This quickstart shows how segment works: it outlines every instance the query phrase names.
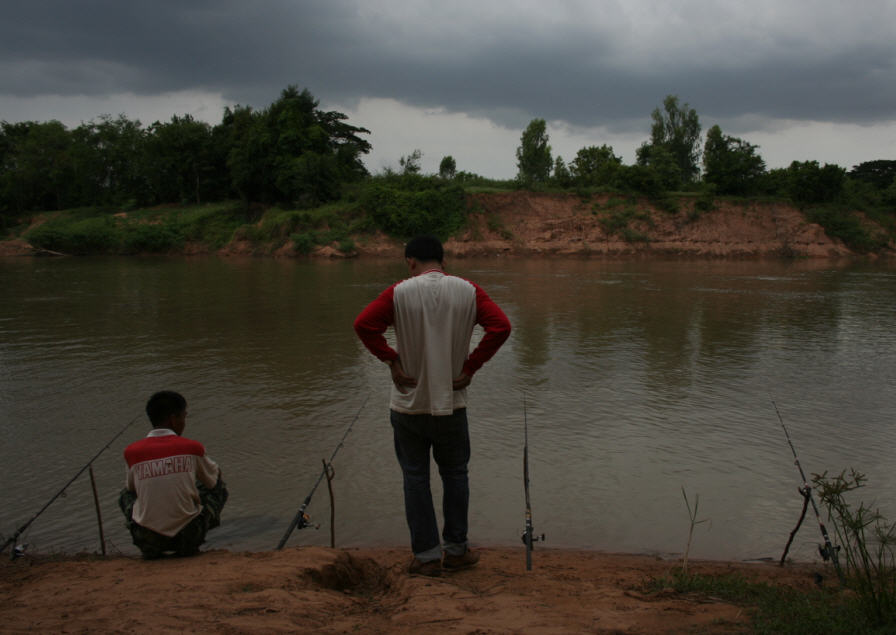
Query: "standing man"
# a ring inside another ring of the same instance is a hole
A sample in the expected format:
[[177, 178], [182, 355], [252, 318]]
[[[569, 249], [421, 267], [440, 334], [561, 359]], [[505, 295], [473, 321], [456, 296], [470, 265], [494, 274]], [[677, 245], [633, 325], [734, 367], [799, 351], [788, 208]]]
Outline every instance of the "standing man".
[[[403, 473], [405, 509], [414, 556], [409, 569], [410, 573], [438, 577], [443, 569], [452, 570], [474, 566], [480, 555], [467, 546], [469, 488], [467, 466], [471, 455], [466, 410], [466, 389], [476, 371], [497, 352], [512, 330], [506, 315], [477, 284], [444, 273], [441, 241], [431, 236], [418, 236], [405, 245], [405, 258], [411, 277], [386, 289], [355, 318], [354, 329], [366, 347], [379, 359], [389, 365], [393, 383], [390, 400], [390, 414], [396, 454]], [[437, 464], [443, 485], [443, 508], [444, 524], [441, 543], [430, 488], [430, 449]], [[473, 328], [478, 323], [486, 332], [474, 351], [468, 355]], [[383, 335], [390, 325], [394, 328], [398, 351], [390, 347]]]

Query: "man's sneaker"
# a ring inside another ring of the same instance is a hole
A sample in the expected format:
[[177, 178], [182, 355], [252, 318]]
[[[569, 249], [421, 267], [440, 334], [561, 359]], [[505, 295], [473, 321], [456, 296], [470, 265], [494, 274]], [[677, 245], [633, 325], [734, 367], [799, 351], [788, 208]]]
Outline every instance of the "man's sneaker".
[[409, 567], [409, 573], [412, 575], [418, 575], [430, 577], [438, 577], [441, 575], [442, 567], [441, 562], [437, 560], [422, 562], [415, 557], [412, 561]]
[[479, 552], [473, 551], [468, 548], [462, 555], [455, 555], [445, 554], [442, 564], [443, 568], [447, 570], [458, 570], [468, 568], [473, 566], [479, 561], [480, 557]]

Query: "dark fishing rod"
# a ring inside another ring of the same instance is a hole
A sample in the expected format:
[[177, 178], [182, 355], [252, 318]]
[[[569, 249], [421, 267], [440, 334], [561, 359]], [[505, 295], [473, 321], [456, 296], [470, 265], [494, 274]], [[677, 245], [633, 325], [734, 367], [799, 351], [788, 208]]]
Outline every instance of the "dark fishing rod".
[[323, 466], [321, 473], [310, 492], [301, 505], [296, 513], [283, 537], [281, 539], [277, 546], [277, 551], [283, 548], [291, 534], [296, 528], [302, 529], [310, 525], [310, 518], [305, 512], [315, 491], [325, 476], [330, 472], [332, 462], [360, 415], [369, 398], [369, 394], [364, 401], [343, 435], [341, 440], [334, 450], [329, 460]]
[[830, 560], [842, 584], [845, 579], [839, 564], [837, 553], [838, 549], [833, 545], [826, 528], [822, 520], [817, 506], [812, 495], [812, 491], [800, 462], [788, 431], [774, 399], [772, 403], [793, 455], [795, 463], [802, 479], [803, 484], [799, 491], [804, 498], [803, 512], [799, 522], [790, 537], [781, 560], [782, 565], [795, 534], [801, 523], [806, 511], [806, 502], [811, 503], [815, 515], [824, 541], [824, 545], [819, 545], [819, 552], [824, 561]]
[[532, 514], [531, 509], [529, 483], [528, 450], [528, 431], [525, 394], [523, 403], [524, 409], [524, 442], [523, 465], [525, 500], [525, 528], [522, 539], [526, 547], [526, 570], [532, 570], [532, 557], [533, 543], [539, 540], [544, 540], [544, 533], [539, 537], [533, 535]]
[[95, 455], [36, 513], [9, 538], [0, 549], [0, 554], [10, 545], [15, 543], [18, 538], [48, 507], [84, 472], [91, 467], [92, 463], [116, 440], [136, 421], [142, 416], [137, 415], [126, 425], [104, 446]]

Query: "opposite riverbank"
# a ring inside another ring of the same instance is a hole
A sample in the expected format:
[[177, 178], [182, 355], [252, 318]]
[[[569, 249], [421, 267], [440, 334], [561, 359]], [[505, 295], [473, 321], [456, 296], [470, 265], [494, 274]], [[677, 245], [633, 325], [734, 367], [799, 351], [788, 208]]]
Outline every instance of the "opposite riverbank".
[[[774, 258], [867, 258], [890, 257], [896, 254], [896, 242], [881, 226], [858, 212], [849, 215], [849, 230], [882, 247], [869, 254], [856, 251], [793, 205], [776, 201], [718, 199], [708, 202], [692, 195], [665, 200], [662, 206], [643, 198], [609, 194], [583, 196], [567, 193], [538, 193], [522, 191], [468, 194], [466, 225], [444, 242], [448, 257], [499, 256], [683, 257], [749, 259]], [[299, 227], [314, 215], [310, 212], [276, 212], [237, 228], [216, 246], [189, 237], [163, 252], [185, 254], [245, 255], [290, 258], [336, 258], [382, 256], [393, 257], [401, 251], [401, 242], [378, 231], [353, 232], [331, 240], [326, 216], [314, 219], [315, 229], [304, 231]], [[91, 231], [112, 231], [115, 226], [148, 230], [166, 222], [166, 215], [178, 214], [177, 207], [153, 211], [121, 212], [110, 215], [103, 227], [91, 226]], [[41, 249], [27, 242], [27, 229], [0, 243], [0, 256], [64, 255], [64, 251]], [[44, 224], [51, 215], [37, 215], [25, 221], [30, 229]], [[95, 232], [83, 240], [97, 240]]]
[[[0, 619], [4, 632], [173, 632], [265, 633], [313, 630], [320, 633], [533, 633], [747, 633], [755, 609], [747, 602], [733, 602], [711, 592], [679, 592], [664, 583], [682, 563], [643, 555], [624, 555], [575, 550], [539, 549], [533, 553], [533, 569], [526, 572], [524, 548], [484, 548], [479, 566], [436, 578], [412, 577], [405, 572], [410, 556], [405, 548], [337, 549], [308, 547], [256, 553], [206, 552], [194, 558], [144, 561], [137, 558], [93, 556], [4, 559], [0, 569]], [[688, 571], [692, 575], [725, 578], [766, 585], [781, 592], [814, 593], [837, 585], [829, 565], [691, 561]]]

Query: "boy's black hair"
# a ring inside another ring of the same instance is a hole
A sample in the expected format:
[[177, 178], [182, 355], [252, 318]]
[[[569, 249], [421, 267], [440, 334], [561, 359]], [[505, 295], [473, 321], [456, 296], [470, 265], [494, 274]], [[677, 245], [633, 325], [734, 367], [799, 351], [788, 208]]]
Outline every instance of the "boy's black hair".
[[173, 391], [160, 391], [151, 396], [146, 405], [146, 413], [154, 427], [165, 424], [170, 416], [179, 414], [185, 411], [187, 407], [187, 403], [184, 397], [178, 393]]
[[414, 258], [422, 262], [443, 262], [444, 254], [442, 243], [438, 238], [430, 235], [420, 235], [412, 239], [405, 245], [405, 258]]

